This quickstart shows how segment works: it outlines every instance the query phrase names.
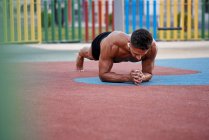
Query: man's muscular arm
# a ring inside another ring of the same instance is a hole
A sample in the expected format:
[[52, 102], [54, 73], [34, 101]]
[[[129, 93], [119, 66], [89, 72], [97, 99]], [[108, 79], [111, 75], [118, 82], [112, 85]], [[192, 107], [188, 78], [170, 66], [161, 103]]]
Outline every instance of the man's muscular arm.
[[93, 59], [89, 52], [90, 50], [89, 49], [91, 48], [85, 47], [81, 49], [78, 54], [76, 61], [76, 68], [78, 71], [82, 71], [83, 69], [84, 58], [86, 58], [92, 60]]
[[152, 47], [152, 49], [150, 53], [147, 58], [144, 58], [146, 59], [142, 61], [142, 71], [143, 75], [142, 78], [142, 82], [146, 82], [150, 80], [152, 77], [152, 72], [154, 68], [154, 63], [157, 52], [157, 46], [154, 44]]
[[[105, 53], [100, 55], [99, 66], [99, 76], [101, 80], [101, 81], [106, 82], [135, 82], [133, 83], [137, 84], [141, 81], [138, 80], [140, 80], [136, 74], [135, 76], [135, 71], [132, 70], [129, 74], [118, 74], [114, 72], [111, 72], [112, 66], [113, 66], [113, 62], [112, 58], [108, 55], [105, 55]], [[113, 49], [112, 51], [114, 51]]]
[[99, 76], [101, 80], [101, 81], [106, 82], [127, 82], [132, 81], [131, 78], [130, 74], [117, 74], [113, 72], [110, 72], [111, 69], [113, 65], [113, 61], [110, 59], [100, 59], [99, 64]]
[[146, 82], [150, 80], [152, 77], [152, 73], [154, 66], [154, 62], [152, 60], [148, 60], [143, 62], [142, 63], [142, 72], [143, 74], [142, 78], [142, 82]]

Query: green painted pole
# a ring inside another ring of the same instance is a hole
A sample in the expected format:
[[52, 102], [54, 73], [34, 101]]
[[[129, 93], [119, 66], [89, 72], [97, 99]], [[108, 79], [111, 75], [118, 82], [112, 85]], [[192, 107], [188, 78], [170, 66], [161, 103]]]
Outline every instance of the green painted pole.
[[61, 15], [62, 17], [61, 10], [61, 1], [58, 1], [58, 28], [59, 32], [58, 30], [59, 34], [58, 32], [59, 36], [59, 41], [63, 40], [62, 39], [62, 19]]
[[205, 0], [202, 0], [202, 30], [201, 35], [204, 40], [205, 37]]
[[[4, 21], [3, 17], [4, 19], [3, 14], [3, 9], [0, 9], [0, 42], [3, 43], [4, 41], [4, 26], [3, 28], [4, 24], [3, 21]], [[0, 1], [0, 5], [3, 5], [3, 1], [1, 0]]]
[[[3, 24], [3, 19], [2, 14], [3, 12], [1, 8], [0, 10], [0, 34], [1, 32], [0, 37], [0, 43], [3, 43], [3, 34], [2, 36], [3, 30], [3, 26], [2, 22]], [[2, 0], [0, 0], [0, 5], [4, 5], [2, 3]]]
[[68, 0], [65, 0], [65, 7], [64, 11], [65, 17], [65, 38], [67, 41], [69, 37], [68, 30]]
[[7, 0], [3, 0], [3, 41], [6, 43], [8, 41], [7, 34], [8, 36], [7, 31], [7, 15], [8, 17], [7, 12]]
[[[75, 11], [74, 0], [72, 0], [72, 40], [76, 39], [75, 38], [75, 15], [74, 17]], [[78, 5], [78, 7], [79, 7], [79, 6]]]
[[45, 41], [48, 42], [48, 14], [47, 5], [47, 1], [45, 0], [44, 3], [44, 29]]
[[[0, 37], [0, 43], [4, 42], [3, 41], [3, 35], [4, 37], [3, 32], [3, 27], [2, 20], [3, 22], [2, 14], [3, 12], [1, 8], [0, 13], [0, 34], [1, 32]], [[0, 1], [0, 5], [2, 5], [2, 2], [1, 4], [2, 1]]]
[[53, 8], [55, 8], [54, 4], [54, 0], [51, 1], [51, 5], [52, 15], [51, 13], [52, 19], [51, 18], [52, 22], [51, 21], [52, 24], [51, 29], [52, 35], [51, 33], [52, 37], [52, 41], [55, 41], [55, 9]]
[[78, 0], [78, 22], [79, 26], [78, 24], [79, 28], [78, 30], [79, 34], [79, 40], [82, 40], [82, 32], [81, 21], [82, 23], [81, 18], [81, 4], [80, 0]]
[[[209, 15], [208, 17], [208, 40], [209, 38]], [[209, 1], [207, 1], [207, 5], [209, 8]]]

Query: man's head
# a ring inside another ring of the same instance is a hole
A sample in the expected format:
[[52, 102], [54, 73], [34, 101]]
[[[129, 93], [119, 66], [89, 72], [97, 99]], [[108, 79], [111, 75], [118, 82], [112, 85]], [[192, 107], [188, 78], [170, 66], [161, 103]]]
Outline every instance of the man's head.
[[153, 40], [152, 35], [150, 32], [145, 29], [139, 29], [137, 30], [136, 30], [132, 33], [131, 38], [131, 45], [136, 48], [143, 50], [148, 50], [151, 46]]
[[133, 57], [134, 57], [138, 60], [141, 60], [141, 57], [145, 55], [151, 47], [153, 40], [152, 36], [150, 32], [144, 29], [139, 29], [135, 31], [134, 31], [131, 36], [130, 51]]

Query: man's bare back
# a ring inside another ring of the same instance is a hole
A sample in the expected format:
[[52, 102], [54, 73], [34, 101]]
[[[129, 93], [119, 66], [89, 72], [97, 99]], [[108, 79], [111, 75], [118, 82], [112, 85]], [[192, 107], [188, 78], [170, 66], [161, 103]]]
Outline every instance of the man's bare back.
[[[99, 62], [99, 76], [102, 81], [107, 82], [130, 82], [130, 81], [136, 84], [140, 84], [142, 82], [149, 81], [152, 77], [152, 73], [154, 66], [154, 62], [157, 52], [156, 42], [150, 38], [151, 42], [148, 42], [148, 45], [149, 49], [139, 48], [135, 47], [131, 42], [131, 36], [122, 32], [118, 31], [114, 31], [109, 34], [104, 38], [100, 41], [100, 46], [96, 46], [96, 47], [100, 47]], [[138, 70], [131, 70], [130, 73], [126, 74], [118, 74], [114, 72], [111, 71], [112, 67], [114, 63], [125, 62], [125, 61], [136, 62], [142, 61], [142, 70], [136, 69]], [[82, 71], [83, 70], [83, 66], [84, 58], [90, 59], [91, 60], [95, 60], [94, 56], [92, 54], [92, 50], [93, 52], [92, 46], [89, 48], [85, 48], [81, 49], [78, 55], [77, 60], [76, 66], [78, 71]], [[146, 29], [144, 33], [147, 33]], [[144, 31], [143, 29], [142, 34]]]

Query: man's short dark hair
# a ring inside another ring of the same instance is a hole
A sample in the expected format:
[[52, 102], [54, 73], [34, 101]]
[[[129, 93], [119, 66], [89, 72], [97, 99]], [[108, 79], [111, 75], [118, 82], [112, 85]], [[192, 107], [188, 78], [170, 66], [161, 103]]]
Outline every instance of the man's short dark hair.
[[148, 31], [145, 29], [138, 29], [134, 31], [131, 36], [131, 43], [134, 47], [144, 50], [148, 50], [150, 47], [152, 43], [153, 39], [152, 34]]

